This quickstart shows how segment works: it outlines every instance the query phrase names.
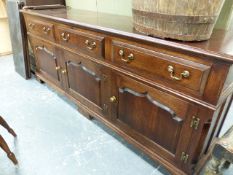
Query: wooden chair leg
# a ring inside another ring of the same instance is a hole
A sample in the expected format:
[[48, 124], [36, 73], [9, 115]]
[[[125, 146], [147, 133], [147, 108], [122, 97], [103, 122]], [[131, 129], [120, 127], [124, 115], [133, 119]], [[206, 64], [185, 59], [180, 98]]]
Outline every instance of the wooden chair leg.
[[0, 135], [0, 146], [6, 153], [9, 159], [16, 165], [18, 164], [18, 162], [14, 154], [15, 153], [12, 153], [3, 137]]
[[7, 123], [0, 115], [0, 125], [2, 125], [6, 130], [7, 128], [7, 131], [15, 137], [17, 137], [16, 133], [14, 131]]

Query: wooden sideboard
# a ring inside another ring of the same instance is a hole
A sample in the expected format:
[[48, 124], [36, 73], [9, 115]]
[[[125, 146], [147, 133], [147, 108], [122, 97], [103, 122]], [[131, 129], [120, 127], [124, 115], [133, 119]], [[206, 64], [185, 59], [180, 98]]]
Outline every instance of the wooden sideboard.
[[39, 10], [22, 10], [29, 39], [36, 57], [36, 75], [41, 79], [73, 100], [84, 113], [101, 121], [120, 135], [129, 142], [163, 165], [173, 174], [192, 174], [196, 172], [197, 163], [203, 158], [211, 142], [219, 133], [232, 100], [233, 88], [233, 31], [215, 31], [210, 41], [198, 42], [178, 42], [154, 38], [137, 33], [133, 28], [132, 18], [78, 10], [69, 9]]

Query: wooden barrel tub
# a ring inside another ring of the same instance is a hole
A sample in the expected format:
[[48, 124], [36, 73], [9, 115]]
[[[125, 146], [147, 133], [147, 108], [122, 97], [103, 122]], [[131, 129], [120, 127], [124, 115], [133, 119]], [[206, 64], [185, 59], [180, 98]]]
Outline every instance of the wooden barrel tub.
[[198, 41], [205, 40], [209, 39], [212, 33], [213, 29], [223, 5], [226, 0], [133, 0], [133, 16], [134, 26], [136, 30], [147, 35], [151, 35], [157, 37], [164, 38], [168, 38], [186, 41]]

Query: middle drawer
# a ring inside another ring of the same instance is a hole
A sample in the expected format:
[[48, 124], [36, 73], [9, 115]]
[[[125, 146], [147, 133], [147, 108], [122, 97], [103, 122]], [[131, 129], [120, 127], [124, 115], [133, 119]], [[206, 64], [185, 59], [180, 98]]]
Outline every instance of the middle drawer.
[[78, 53], [83, 53], [90, 56], [95, 58], [99, 58], [103, 59], [104, 57], [104, 37], [97, 34], [94, 35], [93, 33], [81, 31], [77, 29], [71, 29], [67, 27], [64, 27], [58, 26], [56, 34], [57, 39], [58, 43], [64, 46], [69, 48]]

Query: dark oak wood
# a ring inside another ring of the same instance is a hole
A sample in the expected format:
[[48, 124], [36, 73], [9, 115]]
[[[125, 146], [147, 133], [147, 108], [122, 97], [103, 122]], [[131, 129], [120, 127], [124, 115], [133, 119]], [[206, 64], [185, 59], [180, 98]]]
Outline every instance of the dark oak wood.
[[[169, 40], [163, 40], [142, 35], [134, 31], [131, 18], [77, 10], [68, 9], [40, 10], [26, 10], [22, 11], [27, 28], [28, 36], [36, 57], [36, 73], [37, 77], [70, 98], [79, 106], [79, 110], [87, 117], [93, 116], [104, 123], [155, 160], [161, 162], [172, 174], [191, 174], [195, 173], [197, 163], [204, 157], [212, 141], [217, 135], [225, 118], [233, 91], [233, 81], [232, 72], [233, 54], [230, 48], [233, 44], [232, 38], [233, 32], [215, 31], [213, 35], [214, 40], [197, 43], [176, 42]], [[31, 30], [28, 25], [33, 22], [37, 23], [38, 29]], [[47, 35], [42, 26], [51, 27]], [[220, 37], [224, 35], [230, 38]]]

